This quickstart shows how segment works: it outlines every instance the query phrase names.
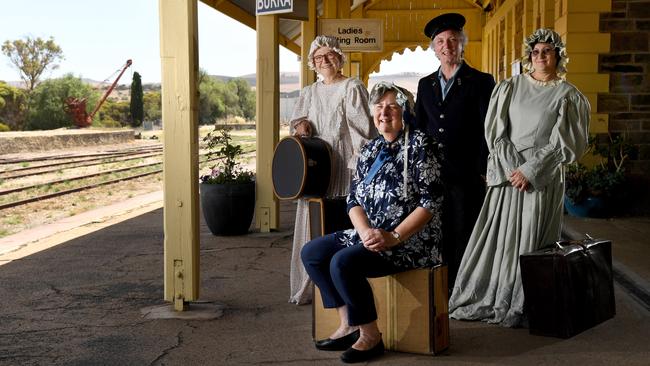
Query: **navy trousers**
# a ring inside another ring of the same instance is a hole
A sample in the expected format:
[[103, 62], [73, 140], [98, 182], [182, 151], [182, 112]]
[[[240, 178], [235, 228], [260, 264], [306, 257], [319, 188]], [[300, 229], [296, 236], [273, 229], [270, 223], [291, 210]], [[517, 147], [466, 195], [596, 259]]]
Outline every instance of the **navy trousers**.
[[346, 247], [338, 243], [333, 233], [310, 241], [301, 249], [301, 258], [307, 272], [316, 285], [320, 289], [324, 308], [336, 308], [344, 305], [348, 306], [348, 321], [350, 326], [354, 326], [369, 323], [377, 319], [377, 315], [372, 290], [367, 278], [381, 277], [407, 270], [396, 266], [376, 252], [369, 251], [361, 244]]

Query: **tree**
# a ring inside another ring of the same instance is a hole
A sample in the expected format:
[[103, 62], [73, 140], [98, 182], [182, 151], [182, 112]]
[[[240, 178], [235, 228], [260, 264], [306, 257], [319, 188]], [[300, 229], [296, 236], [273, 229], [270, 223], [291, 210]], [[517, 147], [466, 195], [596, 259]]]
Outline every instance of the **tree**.
[[46, 130], [73, 126], [72, 118], [64, 111], [64, 102], [67, 97], [83, 98], [87, 98], [87, 112], [96, 104], [100, 96], [98, 92], [93, 90], [90, 86], [82, 82], [80, 78], [75, 77], [70, 73], [61, 78], [47, 80], [41, 83], [36, 87], [31, 95], [29, 103], [29, 115], [26, 127], [29, 130]]
[[27, 115], [27, 110], [28, 106], [27, 97], [23, 90], [13, 87], [1, 81], [0, 82], [0, 122], [6, 125], [12, 130], [16, 131], [23, 130]]
[[39, 81], [40, 76], [49, 68], [53, 70], [59, 66], [55, 63], [64, 58], [61, 48], [55, 43], [52, 37], [47, 41], [40, 38], [32, 39], [30, 36], [25, 38], [12, 41], [5, 41], [1, 48], [3, 53], [9, 58], [11, 63], [18, 69], [20, 77], [25, 83], [29, 92], [31, 93]]
[[161, 111], [161, 107], [162, 101], [160, 92], [153, 91], [145, 93], [143, 98], [144, 110], [144, 119], [150, 121], [156, 121], [160, 120], [162, 115]]
[[133, 78], [131, 85], [130, 96], [130, 109], [131, 123], [133, 127], [141, 126], [144, 116], [143, 91], [140, 74], [134, 71]]
[[238, 96], [239, 103], [238, 103], [240, 112], [243, 117], [248, 120], [251, 120], [255, 118], [256, 110], [256, 97], [255, 92], [253, 92], [250, 86], [246, 80], [242, 78], [236, 78], [228, 81], [232, 88], [234, 88], [235, 92]]
[[120, 126], [127, 126], [131, 120], [130, 105], [128, 101], [118, 101], [107, 99], [105, 103], [101, 107], [97, 113], [101, 124], [107, 127], [117, 127], [116, 124]]
[[226, 111], [226, 107], [223, 101], [221, 89], [223, 89], [223, 83], [209, 76], [204, 78], [203, 78], [199, 85], [199, 123], [204, 124], [209, 124], [214, 123], [216, 119], [225, 116]]
[[232, 116], [242, 116], [249, 120], [255, 118], [255, 94], [245, 80], [240, 78], [233, 79], [227, 82], [222, 81], [214, 77], [209, 76], [204, 70], [200, 70], [199, 75], [199, 123], [203, 124], [210, 123], [214, 123], [216, 119]]

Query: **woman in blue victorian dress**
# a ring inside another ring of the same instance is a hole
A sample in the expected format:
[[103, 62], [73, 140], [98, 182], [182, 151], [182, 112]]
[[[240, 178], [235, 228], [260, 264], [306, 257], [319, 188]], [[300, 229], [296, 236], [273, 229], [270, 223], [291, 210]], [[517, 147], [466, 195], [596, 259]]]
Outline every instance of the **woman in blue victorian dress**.
[[440, 216], [442, 201], [442, 191], [439, 162], [432, 147], [433, 140], [421, 131], [408, 129], [413, 119], [413, 98], [410, 92], [391, 83], [382, 82], [375, 86], [370, 95], [371, 111], [380, 136], [367, 143], [361, 150], [347, 200], [347, 209], [354, 228], [320, 237], [306, 244], [301, 253], [303, 263], [309, 275], [321, 292], [324, 308], [336, 308], [340, 319], [339, 327], [328, 339], [315, 341], [316, 348], [323, 350], [344, 350], [341, 358], [345, 363], [362, 362], [380, 355], [385, 351], [376, 320], [377, 316], [372, 290], [366, 278], [376, 278], [416, 268], [431, 267], [441, 262], [440, 245], [441, 241]]

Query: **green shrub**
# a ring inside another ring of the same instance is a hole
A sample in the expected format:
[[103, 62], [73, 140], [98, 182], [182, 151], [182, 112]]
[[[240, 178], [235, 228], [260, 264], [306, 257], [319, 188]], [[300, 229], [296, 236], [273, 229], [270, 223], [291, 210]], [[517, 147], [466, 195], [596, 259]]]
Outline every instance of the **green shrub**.
[[109, 117], [106, 118], [101, 120], [99, 124], [101, 127], [112, 128], [118, 128], [122, 127], [121, 123]]
[[589, 197], [602, 197], [606, 199], [610, 199], [623, 189], [626, 181], [624, 164], [635, 150], [631, 144], [625, 140], [623, 136], [617, 136], [607, 135], [608, 139], [604, 142], [600, 142], [594, 137], [590, 137], [588, 151], [600, 158], [599, 163], [590, 168], [580, 163], [570, 164], [567, 168], [565, 176], [565, 193], [568, 199], [574, 204], [582, 202]]

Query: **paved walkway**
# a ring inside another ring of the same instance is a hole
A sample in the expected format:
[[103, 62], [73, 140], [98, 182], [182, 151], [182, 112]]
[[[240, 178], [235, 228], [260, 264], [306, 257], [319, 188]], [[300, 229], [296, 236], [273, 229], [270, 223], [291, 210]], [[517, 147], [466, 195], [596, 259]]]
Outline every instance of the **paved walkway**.
[[[0, 365], [339, 365], [338, 352], [318, 352], [311, 343], [311, 307], [288, 304], [288, 270], [291, 245], [292, 207], [286, 203], [283, 207], [281, 231], [266, 234], [256, 233], [238, 237], [214, 237], [201, 225], [201, 301], [223, 305], [223, 316], [213, 320], [146, 319], [143, 314], [149, 307], [163, 304], [163, 209], [156, 209], [75, 238], [68, 238], [60, 244], [24, 257], [16, 256], [10, 261], [5, 258], [13, 252], [3, 254], [4, 263], [0, 268]], [[509, 329], [483, 323], [451, 321], [451, 348], [436, 357], [398, 353], [390, 353], [371, 364], [385, 365], [649, 365], [650, 311], [626, 288], [617, 283], [615, 287], [617, 316], [568, 340], [528, 335], [527, 329]], [[614, 259], [639, 281], [648, 280], [650, 244], [648, 218], [589, 220], [567, 218], [568, 233], [584, 232], [614, 239]], [[40, 243], [31, 241], [29, 247]]]
[[107, 206], [85, 212], [78, 215], [70, 216], [55, 222], [25, 230], [15, 234], [0, 238], [0, 265], [54, 246], [67, 241], [93, 232], [162, 207], [163, 191], [156, 191]]

